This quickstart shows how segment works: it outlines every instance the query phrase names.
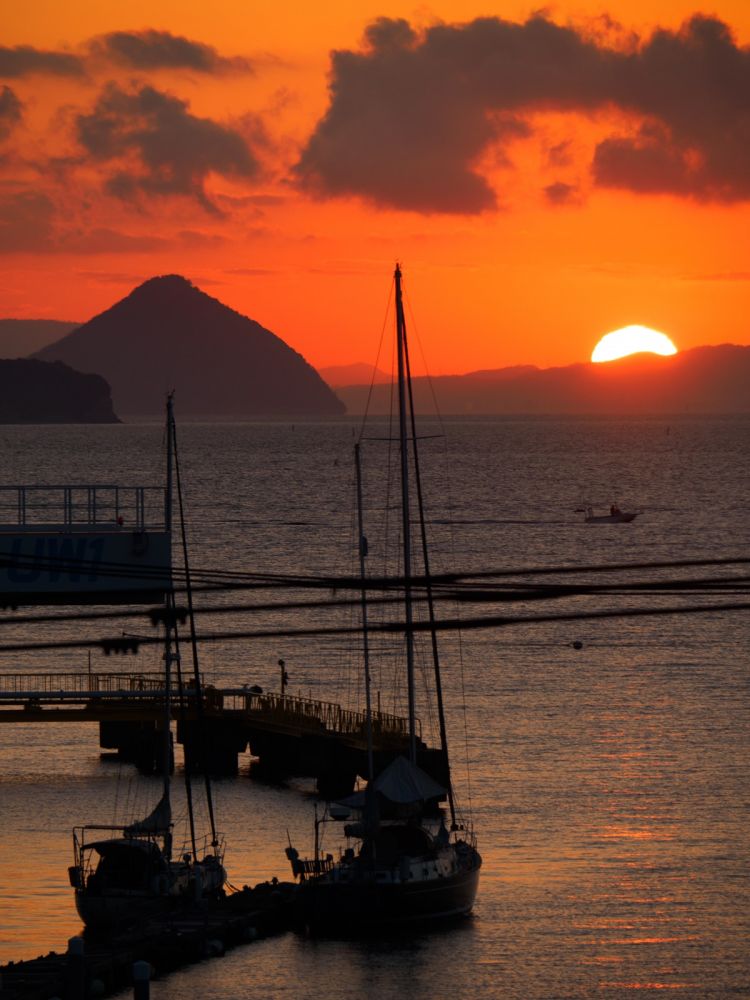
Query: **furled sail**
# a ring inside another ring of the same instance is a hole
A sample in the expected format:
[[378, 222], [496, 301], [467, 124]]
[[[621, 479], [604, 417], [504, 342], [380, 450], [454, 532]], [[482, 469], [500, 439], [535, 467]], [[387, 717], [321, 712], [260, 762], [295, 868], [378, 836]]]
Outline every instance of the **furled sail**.
[[[442, 799], [447, 795], [447, 790], [420, 768], [400, 755], [388, 765], [374, 781], [372, 786], [377, 793], [390, 802], [397, 805], [412, 805]], [[366, 801], [366, 791], [360, 791], [338, 801], [340, 805], [354, 809], [364, 809]]]
[[446, 790], [420, 768], [401, 755], [393, 760], [375, 780], [374, 787], [382, 795], [391, 802], [403, 804], [429, 801], [441, 798], [447, 794]]
[[150, 814], [142, 820], [124, 828], [125, 836], [135, 836], [143, 834], [152, 834], [168, 832], [171, 825], [171, 808], [169, 800], [165, 795], [160, 800]]

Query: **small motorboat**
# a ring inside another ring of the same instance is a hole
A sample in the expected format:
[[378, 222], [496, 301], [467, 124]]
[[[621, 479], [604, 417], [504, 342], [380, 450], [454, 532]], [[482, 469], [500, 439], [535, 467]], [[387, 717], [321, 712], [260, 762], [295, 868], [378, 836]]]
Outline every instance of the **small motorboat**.
[[613, 523], [630, 523], [642, 512], [641, 510], [631, 511], [627, 511], [621, 510], [616, 504], [610, 505], [609, 514], [595, 514], [593, 509], [590, 505], [576, 510], [585, 514], [585, 523], [598, 523], [602, 524]]

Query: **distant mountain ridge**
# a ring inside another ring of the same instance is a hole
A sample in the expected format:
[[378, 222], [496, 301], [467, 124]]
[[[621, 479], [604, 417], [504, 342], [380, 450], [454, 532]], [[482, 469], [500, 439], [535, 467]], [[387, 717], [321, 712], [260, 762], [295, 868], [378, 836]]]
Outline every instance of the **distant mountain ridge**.
[[319, 368], [318, 373], [331, 388], [336, 389], [342, 386], [381, 384], [390, 382], [391, 378], [389, 374], [366, 363], [355, 363], [347, 365], [338, 365]]
[[[413, 380], [415, 406], [423, 413], [434, 413], [433, 391], [442, 414], [532, 414], [609, 414], [750, 413], [750, 347], [727, 344], [694, 348], [669, 357], [641, 354], [602, 364], [585, 363], [544, 369], [524, 365], [456, 376], [420, 377]], [[363, 413], [369, 394], [369, 386], [337, 387], [337, 393], [351, 413]], [[369, 405], [371, 413], [387, 413], [390, 406], [390, 392], [387, 386], [374, 386]]]
[[9, 319], [0, 319], [0, 358], [20, 358], [27, 357], [61, 338], [80, 325], [80, 323], [45, 319]]
[[177, 274], [151, 278], [113, 306], [34, 355], [40, 360], [61, 361], [82, 372], [97, 372], [111, 384], [114, 407], [121, 416], [162, 414], [166, 393], [174, 389], [181, 417], [325, 417], [343, 414], [344, 406], [309, 363], [275, 334], [209, 296]]

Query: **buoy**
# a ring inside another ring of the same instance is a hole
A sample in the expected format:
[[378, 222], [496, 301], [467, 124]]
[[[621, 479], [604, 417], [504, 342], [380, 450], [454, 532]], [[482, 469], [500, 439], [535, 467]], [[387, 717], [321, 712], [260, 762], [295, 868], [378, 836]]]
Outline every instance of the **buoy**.
[[583, 648], [583, 644], [581, 641], [577, 640], [572, 643], [574, 649], [579, 650]]
[[150, 994], [150, 985], [152, 970], [150, 963], [140, 960], [133, 963], [132, 971], [133, 985], [133, 1000], [149, 1000]]

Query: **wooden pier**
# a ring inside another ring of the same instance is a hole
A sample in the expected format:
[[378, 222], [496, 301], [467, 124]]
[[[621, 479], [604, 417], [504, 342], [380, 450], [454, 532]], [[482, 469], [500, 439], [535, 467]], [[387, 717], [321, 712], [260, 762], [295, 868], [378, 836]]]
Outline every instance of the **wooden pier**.
[[[315, 777], [320, 793], [330, 797], [351, 792], [357, 775], [366, 776], [366, 715], [333, 703], [285, 694], [267, 693], [258, 688], [220, 688], [204, 685], [200, 705], [192, 688], [171, 694], [170, 704], [178, 741], [183, 747], [187, 767], [194, 771], [205, 770], [218, 775], [237, 775], [238, 755], [249, 749], [263, 772], [273, 777], [304, 776]], [[40, 723], [83, 722], [98, 723], [101, 748], [114, 750], [147, 774], [162, 768], [162, 734], [164, 723], [164, 679], [161, 673], [83, 673], [0, 674], [0, 723]], [[408, 720], [384, 712], [374, 712], [371, 718], [377, 771], [401, 753], [408, 754]], [[428, 749], [420, 738], [418, 745], [419, 764], [438, 780], [446, 781], [441, 751]]]

